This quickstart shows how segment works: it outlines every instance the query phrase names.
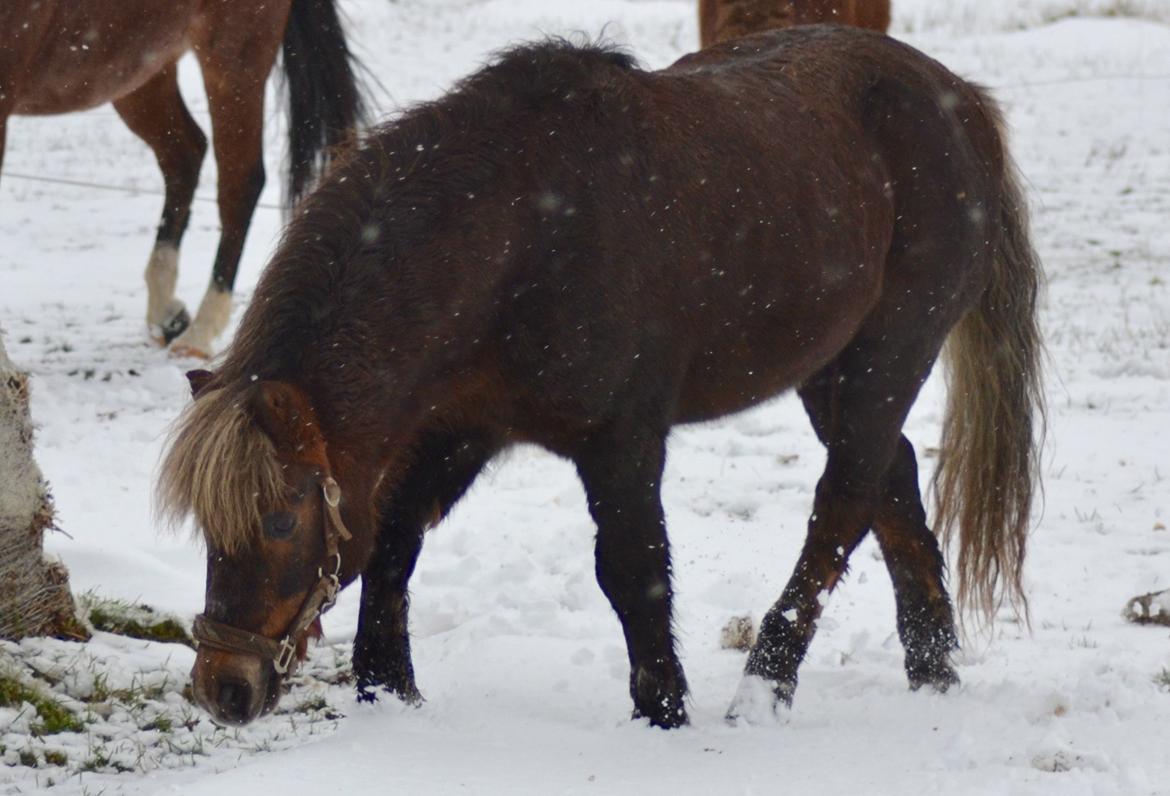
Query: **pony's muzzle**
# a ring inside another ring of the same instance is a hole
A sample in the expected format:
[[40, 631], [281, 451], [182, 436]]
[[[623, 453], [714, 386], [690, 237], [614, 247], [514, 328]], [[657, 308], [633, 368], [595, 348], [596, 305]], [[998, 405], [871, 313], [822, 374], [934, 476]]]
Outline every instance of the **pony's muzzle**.
[[276, 706], [280, 691], [280, 679], [272, 670], [271, 663], [255, 656], [213, 651], [205, 652], [201, 650], [192, 671], [192, 685], [195, 702], [210, 714], [217, 723], [236, 726], [244, 725], [269, 712]]

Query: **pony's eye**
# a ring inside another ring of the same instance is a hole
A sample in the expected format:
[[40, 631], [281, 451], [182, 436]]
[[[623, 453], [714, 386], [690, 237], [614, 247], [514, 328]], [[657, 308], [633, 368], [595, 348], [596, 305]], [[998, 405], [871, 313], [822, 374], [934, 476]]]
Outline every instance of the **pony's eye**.
[[264, 515], [262, 522], [264, 531], [267, 536], [278, 539], [288, 538], [296, 528], [297, 522], [296, 516], [289, 512], [275, 512]]

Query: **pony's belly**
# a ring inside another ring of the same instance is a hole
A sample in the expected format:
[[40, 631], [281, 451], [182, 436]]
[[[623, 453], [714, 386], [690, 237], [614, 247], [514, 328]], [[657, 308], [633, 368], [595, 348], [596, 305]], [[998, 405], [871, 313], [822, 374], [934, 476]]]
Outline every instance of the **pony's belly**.
[[707, 421], [744, 410], [777, 396], [800, 383], [805, 375], [796, 369], [785, 369], [744, 378], [737, 376], [730, 379], [726, 373], [701, 368], [691, 374], [681, 395], [674, 423], [690, 423]]
[[[851, 279], [847, 289], [826, 293], [830, 299], [811, 308], [807, 304], [784, 302], [767, 316], [741, 328], [737, 334], [713, 338], [693, 359], [681, 391], [676, 422], [697, 422], [740, 411], [768, 400], [802, 383], [830, 362], [848, 345], [879, 298], [881, 285], [876, 278]], [[732, 325], [720, 323], [711, 328], [730, 329]]]

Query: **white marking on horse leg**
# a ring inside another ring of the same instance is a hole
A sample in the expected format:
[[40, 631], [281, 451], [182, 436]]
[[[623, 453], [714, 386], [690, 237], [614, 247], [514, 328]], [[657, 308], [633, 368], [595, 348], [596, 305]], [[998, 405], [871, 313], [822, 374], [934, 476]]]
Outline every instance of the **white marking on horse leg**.
[[222, 290], [213, 284], [208, 289], [193, 322], [171, 345], [171, 352], [177, 356], [191, 356], [209, 359], [213, 350], [212, 344], [226, 326], [230, 318], [232, 299], [230, 292]]
[[164, 243], [156, 245], [151, 254], [144, 276], [148, 290], [147, 313], [146, 319], [150, 335], [160, 341], [166, 340], [167, 331], [173, 327], [177, 319], [185, 313], [185, 305], [174, 296], [178, 270], [178, 248], [171, 244]]
[[787, 700], [780, 694], [785, 694], [791, 700], [791, 688], [757, 675], [745, 674], [741, 680], [726, 716], [727, 722], [734, 723], [741, 719], [751, 725], [775, 725], [788, 723], [789, 715], [783, 703]]

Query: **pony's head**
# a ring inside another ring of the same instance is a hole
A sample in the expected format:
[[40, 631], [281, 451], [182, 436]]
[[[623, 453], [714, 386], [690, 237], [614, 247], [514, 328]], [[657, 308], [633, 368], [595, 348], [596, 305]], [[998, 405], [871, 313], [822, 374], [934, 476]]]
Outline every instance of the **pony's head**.
[[319, 613], [330, 605], [338, 590], [356, 577], [372, 547], [373, 515], [367, 495], [353, 495], [335, 478], [325, 438], [306, 392], [287, 382], [258, 380], [239, 387], [217, 384], [215, 376], [202, 370], [188, 374], [195, 400], [180, 418], [162, 464], [157, 495], [159, 514], [173, 522], [193, 514], [207, 547], [206, 605], [194, 628], [199, 647], [192, 674], [194, 699], [221, 723], [244, 724], [275, 708], [283, 678], [304, 656], [309, 636], [319, 633]]

